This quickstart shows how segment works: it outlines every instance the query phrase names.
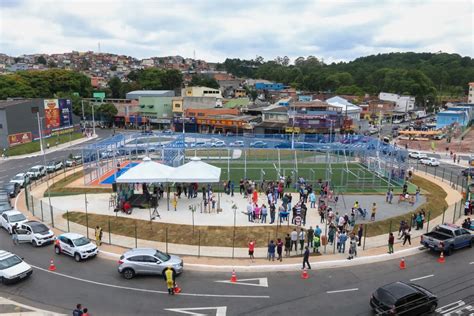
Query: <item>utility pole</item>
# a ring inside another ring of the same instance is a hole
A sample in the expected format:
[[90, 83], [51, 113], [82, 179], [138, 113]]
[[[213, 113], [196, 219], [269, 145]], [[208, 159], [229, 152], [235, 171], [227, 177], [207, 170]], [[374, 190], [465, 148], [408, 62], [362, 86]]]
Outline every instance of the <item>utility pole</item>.
[[39, 140], [40, 144], [40, 148], [41, 154], [45, 155], [44, 154], [44, 150], [42, 140], [42, 135], [41, 122], [40, 120], [39, 109], [38, 112], [36, 112], [38, 124]]
[[92, 104], [92, 117], [93, 133], [94, 138], [96, 135], [95, 124], [94, 109], [95, 102], [93, 103]]

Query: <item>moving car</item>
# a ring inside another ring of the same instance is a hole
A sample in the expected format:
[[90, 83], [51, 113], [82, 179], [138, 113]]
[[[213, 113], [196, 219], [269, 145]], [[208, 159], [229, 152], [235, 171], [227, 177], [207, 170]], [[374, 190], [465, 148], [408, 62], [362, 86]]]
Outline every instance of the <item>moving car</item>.
[[207, 145], [208, 144], [204, 141], [197, 141], [193, 143], [191, 143], [191, 147], [206, 147]]
[[11, 183], [6, 183], [3, 187], [4, 190], [6, 191], [10, 198], [13, 198], [17, 196], [21, 189], [19, 184], [15, 182], [9, 182]]
[[424, 246], [432, 250], [437, 251], [441, 251], [445, 254], [449, 256], [453, 250], [462, 248], [467, 247], [472, 247], [474, 235], [471, 234], [468, 230], [455, 225], [447, 224], [437, 225], [431, 232], [424, 234], [420, 237], [420, 243]]
[[28, 242], [32, 244], [36, 247], [42, 246], [42, 245], [54, 242], [55, 236], [53, 232], [47, 226], [40, 222], [36, 221], [28, 221], [20, 225], [19, 224], [18, 235], [18, 242]]
[[234, 141], [236, 142], [231, 142], [229, 145], [229, 146], [234, 147], [244, 147], [244, 142], [242, 141]]
[[57, 171], [63, 168], [63, 162], [61, 161], [51, 161], [47, 164], [46, 169], [48, 173], [51, 173]]
[[291, 147], [291, 142], [284, 142], [280, 143], [274, 146], [274, 148], [283, 149], [290, 149]]
[[413, 152], [409, 152], [409, 156], [410, 158], [419, 159], [424, 159], [429, 157], [424, 153], [418, 152], [419, 151], [415, 151]]
[[78, 155], [76, 155], [69, 158], [65, 161], [65, 166], [68, 167], [72, 167], [78, 165], [80, 165], [82, 162], [82, 156]]
[[218, 141], [214, 141], [211, 143], [211, 147], [225, 147], [226, 145], [226, 143], [225, 142], [221, 140], [216, 140]]
[[9, 234], [13, 233], [12, 232], [12, 228], [16, 223], [19, 226], [24, 223], [28, 221], [28, 219], [20, 212], [15, 210], [11, 210], [9, 211], [3, 212], [1, 216], [0, 217], [0, 223], [3, 228], [8, 231]]
[[29, 182], [29, 177], [25, 174], [27, 173], [19, 173], [13, 177], [10, 181], [10, 182], [17, 183], [19, 184], [21, 188], [25, 187]]
[[437, 158], [428, 157], [426, 158], [424, 158], [420, 159], [420, 163], [425, 165], [432, 166], [439, 166], [440, 164], [439, 160], [435, 159]]
[[42, 165], [37, 165], [32, 167], [26, 172], [27, 176], [31, 179], [38, 179], [46, 175], [47, 171], [46, 172], [46, 167]]
[[119, 262], [118, 272], [122, 274], [125, 279], [132, 279], [136, 274], [157, 275], [164, 275], [164, 272], [170, 265], [175, 273], [179, 274], [183, 272], [183, 260], [178, 256], [166, 254], [158, 250], [151, 248], [135, 248], [124, 253], [120, 258]]
[[378, 314], [383, 315], [421, 315], [427, 313], [431, 313], [435, 311], [438, 304], [437, 296], [426, 289], [418, 285], [411, 283], [400, 282], [391, 283], [377, 289], [372, 295], [370, 301], [371, 308]]
[[31, 276], [33, 271], [30, 265], [24, 262], [22, 258], [12, 253], [0, 249], [0, 281], [4, 284], [8, 284], [16, 282]]
[[267, 147], [267, 143], [266, 143], [262, 141], [256, 141], [251, 143], [250, 142], [250, 147], [255, 148], [265, 148]]
[[56, 254], [59, 255], [62, 253], [74, 257], [75, 261], [78, 262], [85, 259], [96, 256], [98, 254], [98, 250], [97, 246], [91, 243], [91, 241], [82, 235], [74, 233], [65, 233], [57, 237], [54, 248]]

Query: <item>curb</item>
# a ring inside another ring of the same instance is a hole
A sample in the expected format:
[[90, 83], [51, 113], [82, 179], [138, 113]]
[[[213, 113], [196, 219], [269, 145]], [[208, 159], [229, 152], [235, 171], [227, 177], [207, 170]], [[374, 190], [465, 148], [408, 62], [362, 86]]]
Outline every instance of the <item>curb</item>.
[[[361, 265], [371, 263], [381, 262], [401, 258], [418, 254], [427, 251], [428, 249], [421, 247], [411, 247], [413, 248], [404, 249], [392, 254], [385, 254], [360, 257], [350, 260], [342, 260], [314, 261], [310, 262], [316, 269], [327, 269]], [[237, 272], [270, 272], [301, 271], [301, 263], [288, 264], [268, 265], [211, 265], [201, 264], [185, 263], [186, 269], [193, 271], [201, 271], [210, 272], [214, 271], [223, 272], [228, 272], [233, 270]], [[103, 254], [111, 259], [118, 259], [121, 255], [114, 253], [99, 250], [99, 255]]]

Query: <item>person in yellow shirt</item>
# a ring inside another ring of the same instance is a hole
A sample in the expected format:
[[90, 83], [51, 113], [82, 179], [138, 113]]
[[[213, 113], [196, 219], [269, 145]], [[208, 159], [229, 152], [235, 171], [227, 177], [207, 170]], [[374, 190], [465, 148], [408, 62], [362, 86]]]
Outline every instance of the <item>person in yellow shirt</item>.
[[177, 199], [177, 195], [175, 194], [172, 201], [172, 205], [174, 209], [174, 211], [177, 211], [177, 206], [178, 202]]
[[170, 295], [174, 295], [174, 284], [175, 286], [174, 279], [174, 272], [170, 266], [169, 265], [165, 272], [165, 278], [168, 290], [168, 294]]
[[371, 217], [371, 221], [375, 221], [375, 217], [377, 209], [376, 203], [374, 201], [372, 208]]
[[102, 229], [98, 224], [95, 229], [95, 233], [96, 243], [97, 246], [100, 246], [101, 244], [102, 235], [103, 235]]

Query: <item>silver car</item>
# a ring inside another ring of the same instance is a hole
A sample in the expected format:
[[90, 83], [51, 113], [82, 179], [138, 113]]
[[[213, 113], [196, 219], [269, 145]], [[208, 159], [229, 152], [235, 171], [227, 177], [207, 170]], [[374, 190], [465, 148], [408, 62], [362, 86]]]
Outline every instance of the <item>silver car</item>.
[[120, 257], [118, 271], [122, 274], [125, 279], [132, 279], [136, 274], [159, 275], [164, 275], [164, 271], [170, 266], [177, 275], [183, 272], [183, 261], [180, 257], [173, 255], [169, 255], [158, 250], [150, 248], [135, 248], [126, 252]]

